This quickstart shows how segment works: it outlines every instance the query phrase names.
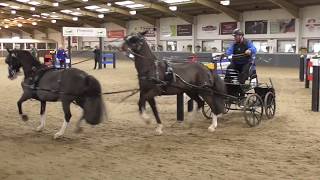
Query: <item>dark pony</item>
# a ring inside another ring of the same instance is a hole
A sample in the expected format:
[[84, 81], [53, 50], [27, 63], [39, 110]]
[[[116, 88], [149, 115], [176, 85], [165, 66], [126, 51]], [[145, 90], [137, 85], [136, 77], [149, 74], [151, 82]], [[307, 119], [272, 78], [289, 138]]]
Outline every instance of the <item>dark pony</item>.
[[212, 123], [208, 129], [212, 133], [217, 126], [217, 115], [224, 113], [224, 101], [225, 85], [218, 75], [214, 74], [205, 66], [199, 63], [169, 63], [165, 61], [159, 61], [151, 51], [144, 37], [147, 31], [139, 33], [132, 34], [124, 38], [124, 42], [121, 49], [135, 55], [134, 59], [135, 67], [138, 73], [139, 84], [140, 88], [140, 98], [138, 103], [140, 115], [145, 119], [149, 118], [145, 113], [146, 100], [150, 105], [158, 125], [156, 129], [156, 134], [162, 134], [162, 129], [163, 127], [156, 107], [155, 96], [166, 95], [175, 95], [181, 93], [186, 93], [191, 98], [197, 102], [198, 106], [198, 110], [203, 107], [205, 101], [210, 107], [213, 113], [212, 118]]
[[71, 117], [70, 106], [71, 103], [75, 103], [83, 109], [83, 114], [77, 125], [77, 130], [81, 130], [80, 123], [84, 118], [88, 124], [94, 125], [98, 124], [102, 121], [106, 114], [104, 103], [101, 94], [101, 88], [100, 84], [93, 76], [89, 75], [83, 71], [75, 68], [57, 70], [48, 68], [33, 57], [30, 52], [22, 50], [11, 50], [7, 49], [9, 54], [7, 56], [5, 61], [8, 65], [9, 74], [8, 78], [13, 80], [17, 77], [17, 72], [22, 67], [24, 74], [24, 79], [21, 85], [23, 90], [23, 94], [17, 103], [20, 116], [21, 116], [24, 121], [28, 121], [28, 116], [22, 113], [22, 103], [27, 100], [32, 98], [41, 102], [41, 110], [40, 108], [41, 119], [40, 126], [37, 127], [36, 131], [42, 131], [45, 125], [45, 115], [46, 103], [47, 101], [52, 102], [61, 101], [65, 117], [65, 119], [61, 128], [54, 136], [55, 139], [63, 135]]

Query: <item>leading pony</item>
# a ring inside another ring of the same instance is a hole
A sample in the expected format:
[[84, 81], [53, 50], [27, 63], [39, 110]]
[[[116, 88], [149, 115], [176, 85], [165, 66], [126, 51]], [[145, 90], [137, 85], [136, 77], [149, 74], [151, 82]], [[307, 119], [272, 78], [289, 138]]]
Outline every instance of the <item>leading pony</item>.
[[[22, 66], [24, 74], [24, 79], [21, 85], [23, 90], [23, 94], [17, 103], [20, 115], [24, 121], [28, 120], [28, 116], [22, 113], [22, 103], [27, 100], [32, 98], [41, 102], [41, 110], [40, 108], [41, 119], [40, 126], [37, 127], [36, 131], [42, 131], [45, 126], [45, 118], [46, 102], [48, 101], [52, 102], [61, 101], [63, 109], [65, 115], [65, 119], [60, 130], [54, 135], [55, 140], [63, 135], [71, 117], [70, 104], [74, 102], [83, 109], [83, 114], [77, 125], [77, 130], [81, 130], [80, 123], [84, 118], [87, 123], [94, 125], [98, 124], [102, 121], [106, 114], [104, 103], [101, 94], [101, 88], [100, 84], [93, 76], [89, 75], [83, 71], [75, 68], [56, 70], [58, 69], [48, 69], [32, 56], [30, 52], [22, 50], [11, 50], [7, 49], [8, 54], [5, 61], [8, 66], [9, 74], [8, 78], [12, 80], [17, 76], [17, 72]], [[35, 80], [32, 79], [39, 79], [35, 82], [30, 82]], [[29, 84], [34, 83], [34, 87]]]
[[209, 105], [212, 111], [212, 123], [208, 129], [212, 133], [217, 126], [217, 115], [224, 113], [224, 99], [223, 95], [225, 92], [225, 85], [218, 75], [212, 73], [208, 68], [201, 64], [197, 63], [182, 63], [172, 64], [165, 61], [159, 61], [152, 52], [147, 43], [144, 37], [147, 31], [144, 32], [132, 34], [124, 38], [124, 42], [121, 49], [134, 55], [134, 59], [135, 67], [138, 73], [139, 84], [140, 88], [140, 98], [138, 103], [140, 115], [145, 119], [146, 119], [145, 109], [146, 101], [150, 104], [157, 123], [156, 133], [159, 135], [163, 133], [162, 128], [163, 128], [156, 105], [155, 96], [164, 95], [175, 95], [181, 93], [186, 93], [191, 98], [197, 102], [198, 106], [198, 111], [204, 104], [203, 100]]

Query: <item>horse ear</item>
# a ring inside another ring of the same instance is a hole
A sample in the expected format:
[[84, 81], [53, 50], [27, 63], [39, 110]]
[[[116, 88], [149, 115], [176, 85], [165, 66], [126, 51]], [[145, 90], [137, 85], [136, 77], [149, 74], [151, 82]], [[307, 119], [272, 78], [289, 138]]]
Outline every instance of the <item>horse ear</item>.
[[142, 36], [143, 36], [148, 33], [148, 30], [146, 30], [140, 33]]
[[7, 53], [10, 53], [11, 55], [12, 52], [13, 51], [8, 48], [5, 49], [9, 52]]

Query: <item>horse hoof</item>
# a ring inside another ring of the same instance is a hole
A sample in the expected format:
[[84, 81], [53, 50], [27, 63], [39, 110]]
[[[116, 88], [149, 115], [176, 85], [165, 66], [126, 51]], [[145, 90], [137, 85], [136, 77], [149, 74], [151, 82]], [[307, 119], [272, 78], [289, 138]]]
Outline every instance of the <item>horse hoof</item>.
[[161, 130], [156, 130], [156, 134], [157, 136], [161, 136], [163, 133], [163, 131]]
[[150, 118], [144, 111], [142, 114], [141, 112], [141, 117], [145, 120], [149, 120]]
[[53, 138], [56, 139], [60, 138], [62, 135], [60, 133], [56, 133]]
[[163, 134], [163, 130], [162, 132], [163, 125], [161, 124], [160, 123], [156, 129], [156, 135], [162, 135]]
[[27, 115], [21, 115], [22, 120], [24, 121], [28, 121], [29, 119]]
[[194, 122], [191, 120], [187, 120], [186, 119], [185, 124], [187, 128], [192, 128], [194, 126]]
[[76, 128], [74, 132], [77, 133], [82, 133], [83, 132], [83, 128], [81, 127], [77, 128]]
[[215, 130], [215, 128], [210, 126], [208, 129], [209, 132], [214, 132]]
[[43, 127], [42, 126], [38, 126], [36, 129], [37, 132], [41, 132], [43, 129]]

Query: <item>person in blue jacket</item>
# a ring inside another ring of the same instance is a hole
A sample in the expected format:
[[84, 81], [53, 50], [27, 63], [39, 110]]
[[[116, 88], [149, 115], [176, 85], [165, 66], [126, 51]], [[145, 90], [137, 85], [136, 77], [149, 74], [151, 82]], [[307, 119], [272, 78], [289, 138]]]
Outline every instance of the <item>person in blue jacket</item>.
[[[231, 63], [227, 68], [228, 69], [234, 69], [238, 71], [239, 71], [239, 76], [238, 76], [240, 84], [244, 84], [247, 79], [249, 78], [250, 74], [250, 68], [255, 66], [254, 59], [255, 56], [257, 51], [251, 40], [244, 38], [244, 33], [239, 29], [235, 29], [232, 34], [234, 37], [234, 41], [231, 45], [226, 51], [226, 55], [231, 56], [233, 56]], [[226, 79], [225, 79], [228, 83], [228, 73], [226, 75]]]
[[58, 59], [60, 63], [60, 68], [66, 68], [66, 64], [65, 63], [67, 56], [67, 54], [65, 50], [61, 47], [60, 47], [57, 52], [56, 57], [57, 61]]

